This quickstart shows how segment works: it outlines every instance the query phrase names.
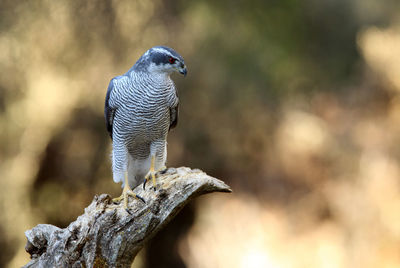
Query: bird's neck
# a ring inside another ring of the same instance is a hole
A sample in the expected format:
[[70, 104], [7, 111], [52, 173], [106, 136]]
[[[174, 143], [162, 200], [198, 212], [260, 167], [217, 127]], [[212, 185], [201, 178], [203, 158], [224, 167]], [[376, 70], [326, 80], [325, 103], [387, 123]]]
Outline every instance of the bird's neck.
[[154, 71], [149, 73], [149, 78], [153, 80], [154, 81], [160, 81], [158, 82], [163, 83], [171, 81], [170, 74], [171, 73], [161, 72]]

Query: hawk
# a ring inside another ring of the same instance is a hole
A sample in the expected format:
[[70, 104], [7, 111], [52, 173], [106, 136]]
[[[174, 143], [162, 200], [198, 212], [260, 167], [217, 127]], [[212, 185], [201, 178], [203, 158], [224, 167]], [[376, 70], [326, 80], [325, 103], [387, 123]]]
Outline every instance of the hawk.
[[132, 190], [144, 179], [144, 186], [151, 177], [154, 187], [156, 187], [155, 174], [165, 168], [167, 153], [167, 137], [169, 130], [175, 127], [178, 121], [178, 111], [179, 101], [176, 88], [170, 76], [173, 72], [178, 72], [186, 77], [187, 71], [183, 58], [174, 49], [164, 46], [157, 46], [151, 48], [144, 53], [128, 72], [123, 75], [115, 77], [110, 81], [106, 94], [104, 111], [106, 126], [112, 140], [112, 164], [113, 180], [117, 183], [122, 182], [123, 191], [121, 196], [114, 200], [119, 201], [123, 199], [125, 208], [127, 208], [127, 200], [129, 195], [139, 198], [144, 202], [143, 198], [134, 194]]

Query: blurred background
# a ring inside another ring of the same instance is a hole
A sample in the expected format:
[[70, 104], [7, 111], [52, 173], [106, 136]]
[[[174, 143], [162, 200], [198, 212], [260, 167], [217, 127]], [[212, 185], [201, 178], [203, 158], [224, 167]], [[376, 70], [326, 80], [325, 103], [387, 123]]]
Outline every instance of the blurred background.
[[133, 267], [400, 267], [400, 2], [396, 0], [307, 0], [229, 1], [225, 0], [175, 1], [66, 1], [23, 1], [1, 0], [0, 9], [0, 267], [18, 267], [28, 262], [29, 257], [24, 248], [26, 240], [23, 232], [40, 223], [50, 223], [64, 228], [79, 215], [96, 194], [105, 193], [118, 196], [122, 189], [112, 181], [110, 162], [110, 140], [105, 128], [103, 113], [105, 93], [110, 79], [127, 71], [146, 50], [155, 45], [167, 45], [174, 48], [183, 56], [188, 67], [188, 77], [174, 76], [180, 95], [180, 125], [169, 134], [168, 166], [199, 168], [231, 185], [234, 193], [204, 196], [187, 206], [167, 228], [156, 236], [135, 260]]

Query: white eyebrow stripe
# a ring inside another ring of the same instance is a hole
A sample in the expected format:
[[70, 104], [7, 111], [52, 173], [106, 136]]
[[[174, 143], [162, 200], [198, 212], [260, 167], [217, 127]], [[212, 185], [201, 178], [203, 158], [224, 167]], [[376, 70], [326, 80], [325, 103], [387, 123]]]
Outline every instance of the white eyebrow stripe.
[[175, 58], [168, 50], [161, 48], [154, 48], [152, 49], [156, 52], [158, 52], [169, 55], [170, 56]]

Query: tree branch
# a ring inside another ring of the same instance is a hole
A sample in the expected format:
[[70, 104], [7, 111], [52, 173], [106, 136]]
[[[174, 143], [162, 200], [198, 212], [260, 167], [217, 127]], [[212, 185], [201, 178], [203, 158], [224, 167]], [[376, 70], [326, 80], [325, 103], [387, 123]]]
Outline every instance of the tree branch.
[[199, 170], [193, 170], [181, 166], [181, 168], [170, 168], [163, 174], [158, 174], [157, 181], [157, 190], [155, 191], [149, 187], [144, 191], [141, 184], [134, 192], [146, 199], [146, 204], [134, 198], [130, 198], [129, 211], [125, 210], [122, 204], [114, 204], [109, 195], [105, 194], [95, 196], [93, 201], [85, 210], [84, 214], [80, 216], [66, 228], [62, 229], [49, 224], [40, 224], [32, 229], [25, 232], [27, 239], [26, 250], [31, 256], [31, 261], [24, 267], [130, 267], [135, 257], [144, 244], [162, 228], [193, 198], [200, 195], [213, 192], [231, 192], [231, 188], [223, 182], [210, 176]]

